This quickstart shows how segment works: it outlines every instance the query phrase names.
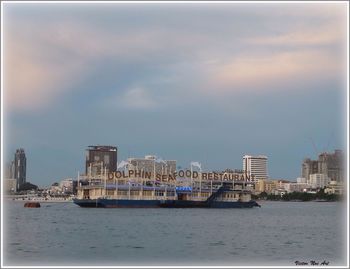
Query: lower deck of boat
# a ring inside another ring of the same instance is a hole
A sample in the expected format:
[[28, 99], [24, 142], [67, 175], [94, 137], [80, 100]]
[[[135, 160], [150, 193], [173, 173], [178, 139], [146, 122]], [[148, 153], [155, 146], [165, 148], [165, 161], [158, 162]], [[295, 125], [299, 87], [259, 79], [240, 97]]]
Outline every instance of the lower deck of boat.
[[177, 200], [138, 200], [116, 199], [106, 199], [100, 198], [98, 199], [73, 199], [74, 203], [82, 207], [113, 208], [251, 208], [257, 206], [259, 206], [256, 202], [251, 200], [246, 202], [238, 201], [214, 201], [210, 202], [204, 201]]

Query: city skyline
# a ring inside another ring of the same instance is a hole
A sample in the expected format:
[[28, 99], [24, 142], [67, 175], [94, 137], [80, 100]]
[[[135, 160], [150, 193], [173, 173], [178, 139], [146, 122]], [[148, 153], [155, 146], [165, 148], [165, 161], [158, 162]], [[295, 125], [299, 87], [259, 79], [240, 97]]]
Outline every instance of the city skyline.
[[319, 4], [269, 4], [249, 6], [241, 4], [104, 4], [29, 4], [4, 5], [4, 23], [4, 161], [10, 161], [16, 148], [24, 148], [27, 156], [27, 181], [39, 185], [48, 185], [60, 179], [76, 176], [78, 171], [84, 171], [86, 148], [90, 145], [112, 145], [118, 147], [118, 160], [154, 154], [165, 159], [175, 159], [181, 167], [193, 161], [200, 161], [207, 169], [241, 168], [243, 155], [265, 155], [269, 157], [268, 170], [271, 178], [296, 179], [301, 173], [300, 165], [305, 157], [317, 157], [319, 153], [336, 149], [346, 150], [346, 91], [345, 82], [346, 12], [341, 5]]
[[[306, 157], [304, 158], [301, 164], [301, 172], [298, 178], [293, 178], [293, 179], [284, 177], [276, 178], [270, 178], [266, 170], [263, 174], [267, 176], [261, 176], [261, 171], [256, 173], [256, 167], [246, 171], [245, 167], [247, 166], [246, 161], [247, 158], [259, 159], [261, 158], [265, 159], [265, 167], [263, 170], [268, 168], [268, 157], [260, 155], [259, 156], [245, 155], [243, 157], [243, 167], [227, 167], [224, 169], [218, 170], [205, 167], [202, 171], [201, 163], [197, 162], [191, 162], [183, 166], [181, 165], [176, 165], [176, 160], [164, 160], [160, 157], [155, 155], [147, 155], [143, 157], [130, 157], [125, 160], [119, 160], [115, 164], [115, 169], [112, 169], [112, 173], [118, 170], [120, 171], [119, 167], [124, 169], [126, 164], [129, 164], [128, 170], [138, 171], [133, 163], [138, 160], [145, 160], [154, 158], [155, 162], [159, 165], [166, 163], [166, 167], [168, 166], [168, 162], [175, 164], [171, 164], [173, 171], [168, 174], [177, 173], [180, 170], [190, 171], [192, 166], [198, 166], [200, 172], [207, 173], [217, 173], [231, 171], [242, 171], [248, 172], [249, 178], [254, 177], [256, 181], [260, 178], [269, 181], [273, 181], [280, 180], [288, 182], [295, 183], [301, 179], [306, 181], [310, 176], [304, 176], [304, 168], [305, 162], [319, 162]], [[89, 175], [92, 171], [92, 174], [100, 174], [101, 164], [100, 165], [101, 160], [95, 162], [88, 165], [90, 157], [85, 160], [85, 171], [78, 171], [78, 175]], [[13, 176], [14, 172], [13, 169], [17, 154], [19, 150], [25, 150], [23, 149], [17, 149], [15, 154], [15, 160], [5, 165], [5, 169], [4, 174], [6, 179], [17, 179]], [[90, 152], [94, 148], [114, 148], [117, 152], [117, 148], [113, 146], [99, 145], [88, 146], [86, 150], [86, 156], [92, 156]], [[318, 158], [324, 158], [324, 155], [332, 156], [335, 154], [343, 154], [342, 150], [335, 150], [335, 153], [322, 151], [318, 156]], [[69, 175], [65, 178], [55, 179], [55, 183], [58, 181], [64, 181], [68, 178], [77, 181], [78, 179], [77, 175]], [[39, 187], [46, 187], [51, 186], [52, 181], [45, 185], [39, 185]], [[345, 165], [344, 159], [339, 161], [338, 165]], [[338, 181], [343, 181], [342, 177], [339, 178], [340, 174], [336, 175]], [[102, 166], [106, 168], [107, 175], [111, 169], [107, 170], [108, 164]], [[319, 175], [318, 170], [312, 173]], [[90, 168], [94, 168], [90, 172]], [[167, 175], [167, 170], [164, 170]], [[259, 163], [258, 167], [260, 167]]]

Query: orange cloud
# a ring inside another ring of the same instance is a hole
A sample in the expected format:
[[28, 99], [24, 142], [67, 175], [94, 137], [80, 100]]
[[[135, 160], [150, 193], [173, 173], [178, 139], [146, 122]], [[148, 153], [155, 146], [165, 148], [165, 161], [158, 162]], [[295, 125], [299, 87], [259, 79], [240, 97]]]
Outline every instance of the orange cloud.
[[42, 46], [37, 46], [32, 42], [26, 39], [23, 39], [17, 36], [12, 36], [7, 38], [4, 48], [4, 96], [5, 104], [8, 109], [14, 110], [27, 111], [49, 106], [61, 92], [67, 91], [85, 68], [84, 62], [78, 58], [61, 58], [54, 54], [46, 54], [48, 50], [42, 50]]
[[337, 22], [338, 23], [333, 22], [322, 24], [324, 25], [317, 25], [317, 27], [306, 25], [299, 26], [299, 28], [288, 31], [288, 32], [272, 36], [255, 37], [246, 39], [246, 42], [255, 45], [259, 46], [263, 45], [272, 46], [321, 46], [333, 44], [336, 44], [343, 40], [345, 43], [346, 32], [346, 28], [345, 23]]
[[4, 62], [4, 88], [5, 102], [8, 109], [26, 111], [39, 109], [49, 105], [66, 91], [72, 90], [78, 81], [87, 77], [97, 61], [106, 58], [125, 59], [129, 61], [141, 61], [151, 53], [158, 55], [159, 51], [166, 52], [166, 46], [158, 40], [166, 40], [167, 32], [155, 29], [144, 31], [124, 31], [119, 35], [74, 21], [59, 22], [42, 25], [35, 23], [20, 21], [11, 26], [11, 31], [7, 30], [5, 37]]
[[210, 77], [210, 85], [216, 89], [223, 89], [223, 91], [238, 91], [244, 89], [258, 89], [262, 87], [278, 86], [300, 80], [308, 80], [318, 78], [323, 78], [332, 77], [343, 70], [340, 62], [335, 59], [333, 54], [320, 50], [305, 50], [303, 51], [294, 51], [264, 54], [258, 55], [254, 54], [242, 55], [239, 56], [228, 63], [211, 67], [208, 73]]
[[[198, 32], [189, 25], [188, 29], [156, 27], [125, 27], [118, 30], [101, 28], [92, 24], [81, 23], [78, 18], [64, 21], [53, 20], [45, 24], [33, 21], [18, 20], [9, 27], [4, 25], [4, 90], [5, 104], [8, 108], [16, 110], [34, 110], [49, 105], [65, 92], [74, 88], [80, 80], [84, 79], [99, 60], [114, 58], [116, 62], [137, 62], [141, 64], [144, 59], [149, 63], [159, 65], [164, 64], [164, 67], [185, 65], [185, 71], [179, 70], [173, 74], [180, 80], [187, 77], [203, 79], [206, 85], [221, 91], [276, 84], [298, 79], [310, 78], [319, 75], [323, 77], [331, 76], [340, 71], [339, 62], [331, 51], [324, 48], [306, 49], [311, 46], [321, 46], [338, 44], [346, 35], [339, 27], [339, 21], [325, 20], [322, 26], [311, 28], [301, 24], [289, 31], [276, 36], [256, 36], [258, 33], [251, 33], [250, 38], [235, 37], [227, 28], [227, 34], [219, 38], [211, 32]], [[338, 17], [337, 13], [322, 9], [313, 17]], [[292, 17], [300, 13], [300, 8], [295, 8]], [[315, 11], [312, 7], [301, 19]], [[155, 77], [160, 80], [165, 78], [153, 73], [152, 79]], [[201, 86], [196, 80], [190, 87]], [[288, 15], [290, 9], [281, 9]], [[240, 51], [232, 50], [236, 44]]]

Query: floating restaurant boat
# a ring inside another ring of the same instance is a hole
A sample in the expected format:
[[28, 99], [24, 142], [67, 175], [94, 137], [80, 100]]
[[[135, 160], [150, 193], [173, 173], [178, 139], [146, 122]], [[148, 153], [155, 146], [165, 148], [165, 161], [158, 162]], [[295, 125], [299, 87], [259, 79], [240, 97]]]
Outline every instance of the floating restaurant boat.
[[[103, 175], [79, 178], [77, 197], [73, 199], [74, 203], [82, 207], [119, 208], [149, 208], [153, 207], [158, 208], [252, 208], [260, 205], [251, 199], [251, 193], [247, 186], [252, 185], [252, 181], [238, 180], [242, 177], [225, 177], [221, 176], [219, 180], [207, 175], [204, 177], [200, 172], [196, 178], [184, 178], [174, 177], [170, 180], [162, 176], [144, 177], [140, 176], [136, 177], [117, 177], [105, 174]], [[138, 175], [142, 173], [132, 173]], [[224, 180], [224, 178], [229, 178], [229, 180]]]

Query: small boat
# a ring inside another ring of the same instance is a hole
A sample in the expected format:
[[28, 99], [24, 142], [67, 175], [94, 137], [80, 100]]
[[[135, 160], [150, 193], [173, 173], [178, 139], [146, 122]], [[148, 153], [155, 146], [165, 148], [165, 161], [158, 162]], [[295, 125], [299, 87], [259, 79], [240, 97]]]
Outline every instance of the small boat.
[[39, 202], [26, 202], [24, 205], [24, 207], [33, 208], [40, 208], [41, 206]]

